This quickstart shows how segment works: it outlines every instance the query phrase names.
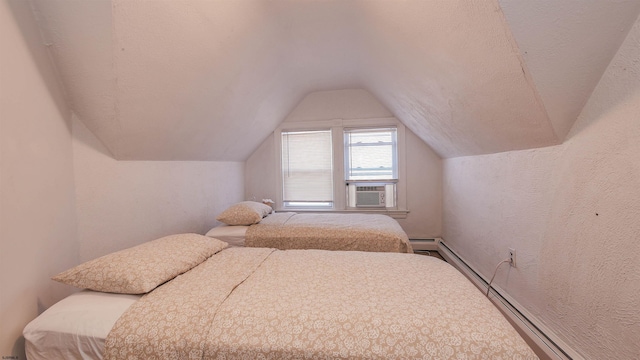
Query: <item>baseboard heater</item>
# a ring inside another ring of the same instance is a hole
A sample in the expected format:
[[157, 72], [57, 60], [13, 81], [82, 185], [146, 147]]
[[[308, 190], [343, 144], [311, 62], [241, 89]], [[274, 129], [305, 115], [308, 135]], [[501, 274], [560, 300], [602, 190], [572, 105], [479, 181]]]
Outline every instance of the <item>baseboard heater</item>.
[[[585, 360], [582, 356], [572, 349], [548, 328], [541, 323], [534, 315], [529, 312], [499, 287], [492, 284], [490, 299], [506, 317], [515, 328], [541, 359], [566, 360]], [[486, 292], [488, 285], [487, 280], [474, 269], [455, 252], [440, 239], [437, 244], [439, 253], [447, 262], [455, 267], [474, 283], [481, 291]]]
[[424, 239], [409, 239], [411, 245], [414, 251], [438, 251], [438, 244], [441, 239], [439, 238], [426, 238]]

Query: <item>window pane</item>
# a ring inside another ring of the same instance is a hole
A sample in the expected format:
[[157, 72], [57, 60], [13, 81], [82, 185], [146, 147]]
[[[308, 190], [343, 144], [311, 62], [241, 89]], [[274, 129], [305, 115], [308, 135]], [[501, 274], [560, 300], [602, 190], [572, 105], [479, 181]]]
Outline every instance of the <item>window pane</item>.
[[283, 201], [290, 206], [327, 206], [327, 203], [331, 205], [333, 200], [332, 156], [331, 135], [330, 130], [316, 131], [282, 132]]
[[347, 180], [382, 180], [397, 179], [397, 153], [396, 128], [386, 128], [384, 129], [351, 129], [345, 130], [345, 171]]

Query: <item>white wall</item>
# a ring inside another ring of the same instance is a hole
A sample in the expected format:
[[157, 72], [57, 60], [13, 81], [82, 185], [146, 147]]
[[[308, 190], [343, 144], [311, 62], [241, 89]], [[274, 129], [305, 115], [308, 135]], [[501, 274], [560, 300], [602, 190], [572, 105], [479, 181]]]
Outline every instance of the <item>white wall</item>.
[[118, 250], [171, 234], [188, 232], [205, 233], [216, 224], [215, 217], [229, 205], [244, 199], [244, 163], [237, 162], [181, 161], [115, 161], [96, 137], [74, 115], [73, 120], [73, 140], [78, 223], [78, 234], [80, 241], [80, 260], [85, 261]]
[[371, 94], [365, 90], [361, 89], [344, 89], [346, 90], [323, 91], [319, 91], [311, 93], [304, 97], [287, 116], [283, 121], [290, 122], [338, 119], [355, 119], [378, 118], [393, 117], [394, 115], [385, 107]]
[[442, 233], [442, 177], [443, 171], [441, 158], [420, 138], [407, 128], [405, 136], [406, 144], [406, 151], [407, 199], [407, 207], [410, 211], [406, 219], [398, 219], [399, 223], [410, 238], [419, 239], [440, 237]]
[[[397, 219], [410, 238], [432, 238], [441, 236], [442, 202], [442, 161], [432, 149], [407, 128], [406, 133], [406, 143], [407, 205], [410, 212], [405, 219]], [[283, 121], [287, 122], [339, 119], [385, 118], [394, 116], [372, 95], [361, 89], [342, 90], [313, 92], [305, 97]], [[275, 198], [277, 189], [277, 157], [273, 136], [269, 136], [245, 163], [245, 196], [249, 199]]]
[[76, 289], [51, 281], [50, 277], [85, 260], [167, 234], [182, 232], [205, 232], [216, 223], [214, 217], [228, 205], [243, 199], [244, 179], [242, 162], [116, 162], [78, 119], [71, 115], [27, 1], [0, 1], [1, 66], [0, 121], [0, 357], [16, 356], [24, 360], [24, 341], [21, 336], [24, 326], [47, 308]]
[[541, 149], [451, 159], [444, 161], [444, 240], [486, 276], [491, 276], [495, 265], [506, 256], [508, 246], [517, 249], [518, 269], [505, 267], [497, 274], [496, 283], [561, 336], [569, 345], [589, 359], [635, 359], [640, 357], [640, 263], [638, 259], [640, 252], [640, 61], [640, 20], [637, 20], [627, 39], [610, 65], [563, 145]]
[[74, 197], [74, 189], [70, 118], [48, 57], [27, 1], [1, 1], [0, 6], [0, 33], [1, 37], [0, 84], [0, 202], [1, 206], [0, 225], [0, 357], [17, 356], [24, 360], [24, 344], [21, 333], [24, 326], [46, 308], [69, 293], [69, 289], [48, 279], [56, 273], [78, 262], [78, 251]]

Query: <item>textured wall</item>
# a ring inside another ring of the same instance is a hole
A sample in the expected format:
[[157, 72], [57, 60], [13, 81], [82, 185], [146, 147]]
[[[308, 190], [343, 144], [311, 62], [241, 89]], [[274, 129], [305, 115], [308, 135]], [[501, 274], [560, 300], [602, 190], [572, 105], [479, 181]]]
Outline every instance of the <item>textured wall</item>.
[[[587, 1], [545, 1], [483, 0], [466, 1], [384, 0], [349, 0], [337, 1], [245, 0], [138, 1], [122, 0], [31, 0], [74, 111], [119, 160], [188, 160], [245, 161], [302, 97], [312, 91], [358, 87], [368, 89], [410, 129], [442, 157], [473, 155], [559, 144], [640, 9], [636, 0]], [[522, 53], [516, 41], [521, 39], [525, 49]], [[535, 71], [527, 69], [530, 60]]]
[[[410, 238], [428, 238], [439, 237], [441, 233], [442, 201], [442, 161], [439, 156], [407, 128], [406, 139], [407, 205], [410, 212], [405, 219], [397, 219]], [[287, 117], [285, 122], [339, 119], [357, 119], [394, 117], [374, 96], [362, 89], [350, 89], [348, 90], [324, 91], [311, 93], [301, 101]], [[246, 181], [245, 194], [248, 199], [275, 198], [277, 189], [277, 157], [273, 136], [269, 136], [262, 144], [247, 160], [245, 168]]]
[[640, 267], [637, 259], [640, 252], [640, 37], [640, 20], [634, 26], [562, 145], [548, 148], [445, 160], [444, 166], [444, 238], [457, 251], [486, 276], [491, 276], [494, 266], [506, 256], [508, 246], [517, 248], [518, 269], [503, 268], [495, 279], [498, 284], [563, 338], [576, 350], [591, 359], [640, 359]]
[[47, 55], [27, 1], [1, 1], [0, 6], [0, 32], [2, 39], [0, 50], [0, 152], [1, 156], [0, 177], [0, 357], [18, 356], [24, 360], [24, 343], [21, 335], [23, 327], [47, 307], [69, 293], [70, 289], [49, 280], [52, 275], [76, 263], [78, 258], [74, 196], [72, 151], [69, 115]]
[[565, 138], [612, 58], [620, 46], [640, 11], [640, 0], [609, 0], [569, 1], [547, 0], [526, 1], [516, 0], [498, 0], [499, 4], [526, 65], [534, 80], [535, 86], [543, 102], [556, 134], [561, 141]]
[[204, 233], [216, 224], [215, 217], [229, 205], [243, 199], [244, 176], [243, 163], [233, 162], [139, 161], [116, 161], [86, 127], [74, 115], [73, 128], [73, 140], [78, 223], [78, 236], [80, 240], [80, 259], [84, 261], [166, 235], [185, 232]]

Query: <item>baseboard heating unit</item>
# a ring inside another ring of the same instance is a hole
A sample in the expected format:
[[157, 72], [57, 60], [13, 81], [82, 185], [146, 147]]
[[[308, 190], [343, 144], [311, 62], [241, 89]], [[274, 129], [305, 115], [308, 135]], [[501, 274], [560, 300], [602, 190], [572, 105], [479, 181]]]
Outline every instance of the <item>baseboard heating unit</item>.
[[425, 239], [409, 239], [411, 245], [414, 251], [438, 251], [438, 244], [441, 239], [439, 238], [427, 238]]
[[[582, 356], [572, 349], [539, 320], [498, 286], [492, 284], [490, 299], [505, 316], [541, 359], [564, 360], [585, 360]], [[439, 253], [447, 262], [455, 267], [474, 283], [481, 291], [486, 292], [489, 282], [466, 262], [441, 239], [437, 243]]]

